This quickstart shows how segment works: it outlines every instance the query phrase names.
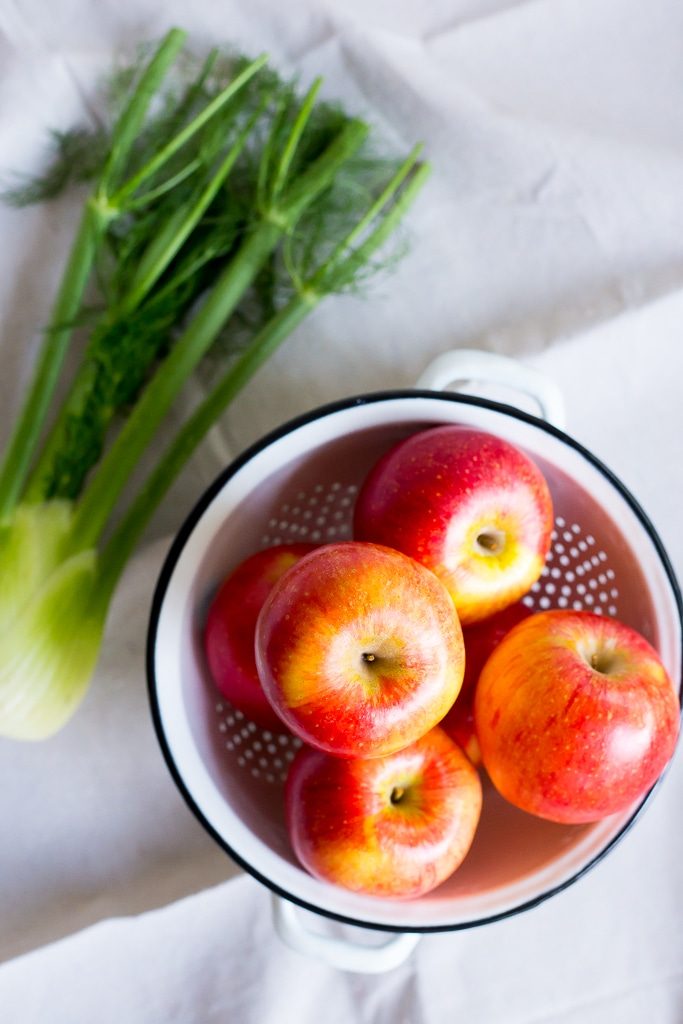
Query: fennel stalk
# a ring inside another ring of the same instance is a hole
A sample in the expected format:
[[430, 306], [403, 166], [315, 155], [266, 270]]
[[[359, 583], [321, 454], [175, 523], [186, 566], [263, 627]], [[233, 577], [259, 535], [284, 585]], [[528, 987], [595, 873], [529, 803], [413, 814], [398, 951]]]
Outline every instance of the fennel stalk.
[[[110, 599], [123, 568], [159, 502], [209, 428], [266, 359], [328, 293], [347, 290], [376, 269], [374, 261], [416, 197], [428, 173], [416, 147], [403, 162], [376, 155], [369, 146], [369, 125], [318, 99], [319, 80], [302, 96], [267, 66], [264, 56], [252, 62], [212, 51], [188, 80], [167, 83], [185, 34], [172, 29], [143, 68], [128, 75], [132, 85], [108, 128], [92, 131], [92, 149], [102, 154], [79, 171], [57, 164], [25, 189], [25, 199], [46, 195], [82, 176], [93, 182], [60, 287], [33, 380], [0, 470], [0, 735], [39, 740], [62, 728], [83, 698], [95, 667]], [[120, 509], [122, 492], [134, 467], [159, 429], [184, 383], [211, 350], [215, 382], [204, 400], [178, 431], [127, 508]], [[50, 432], [43, 430], [75, 326], [91, 320], [90, 338]], [[87, 130], [77, 130], [71, 149], [86, 151]], [[86, 289], [95, 285], [99, 293], [96, 309], [85, 300]]]

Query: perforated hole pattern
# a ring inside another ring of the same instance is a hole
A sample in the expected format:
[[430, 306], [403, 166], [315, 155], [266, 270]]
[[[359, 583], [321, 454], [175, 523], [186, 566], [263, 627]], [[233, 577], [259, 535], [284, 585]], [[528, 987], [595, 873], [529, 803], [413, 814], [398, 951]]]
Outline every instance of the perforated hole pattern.
[[614, 570], [607, 565], [608, 556], [590, 533], [584, 535], [578, 522], [568, 523], [561, 515], [555, 518], [555, 528], [552, 534], [552, 546], [547, 558], [541, 577], [532, 587], [530, 593], [522, 600], [528, 607], [544, 610], [554, 607], [588, 611], [617, 617], [619, 593]]
[[270, 784], [285, 782], [289, 765], [301, 744], [300, 740], [288, 733], [273, 733], [267, 730], [263, 730], [253, 722], [249, 721], [243, 713], [235, 708], [225, 699], [216, 703], [215, 709], [217, 713], [218, 729], [225, 748], [233, 757], [238, 767], [248, 771], [255, 778]]
[[[583, 532], [581, 526], [557, 515], [552, 536], [552, 545], [541, 577], [522, 600], [528, 607], [540, 610], [552, 608], [569, 608], [617, 617], [619, 613], [619, 593], [614, 570], [607, 564], [608, 556], [593, 535]], [[350, 539], [352, 534], [352, 512], [358, 487], [335, 482], [326, 487], [319, 483], [309, 491], [299, 491], [293, 500], [285, 503], [269, 521], [261, 540], [261, 547], [296, 542], [325, 543]], [[263, 730], [222, 698], [215, 705], [217, 728], [223, 745], [238, 767], [264, 783], [282, 785], [286, 777], [289, 765], [302, 742], [287, 732], [276, 734]]]

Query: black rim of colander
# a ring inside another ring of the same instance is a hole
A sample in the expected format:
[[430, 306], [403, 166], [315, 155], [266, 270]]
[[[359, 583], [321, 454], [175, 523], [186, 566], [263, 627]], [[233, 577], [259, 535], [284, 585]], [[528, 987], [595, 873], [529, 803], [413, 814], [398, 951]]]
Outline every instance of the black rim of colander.
[[[176, 565], [187, 542], [201, 516], [226, 484], [241, 468], [266, 447], [295, 430], [309, 423], [352, 407], [399, 399], [433, 399], [480, 407], [505, 414], [535, 426], [554, 436], [575, 450], [604, 475], [629, 505], [649, 535], [663, 566], [673, 593], [683, 635], [683, 599], [671, 562], [655, 528], [639, 503], [617, 476], [598, 458], [582, 445], [559, 428], [529, 413], [503, 403], [474, 396], [422, 389], [380, 391], [356, 396], [326, 404], [289, 420], [261, 438], [230, 463], [205, 490], [178, 530], [163, 564], [153, 595], [147, 637], [146, 658], [148, 691], [155, 732], [169, 771], [188, 806], [204, 828], [236, 864], [277, 895], [307, 910], [342, 923], [384, 932], [405, 933], [427, 933], [457, 931], [493, 923], [531, 909], [574, 884], [605, 857], [631, 828], [666, 775], [665, 770], [615, 836], [593, 857], [570, 877], [531, 899], [502, 911], [469, 921], [433, 925], [389, 924], [349, 917], [309, 902], [284, 889], [260, 872], [231, 847], [207, 819], [183, 780], [165, 735], [158, 701], [154, 651], [163, 601]], [[683, 678], [679, 688], [679, 703], [683, 702]]]

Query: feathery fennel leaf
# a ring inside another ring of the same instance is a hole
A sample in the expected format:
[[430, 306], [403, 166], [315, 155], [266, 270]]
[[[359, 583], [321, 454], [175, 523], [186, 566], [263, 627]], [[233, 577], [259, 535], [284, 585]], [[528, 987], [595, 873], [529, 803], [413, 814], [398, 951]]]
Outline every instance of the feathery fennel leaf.
[[[404, 159], [381, 152], [368, 125], [333, 104], [320, 101], [317, 81], [305, 92], [265, 64], [218, 48], [203, 57], [181, 51], [185, 34], [173, 28], [153, 50], [143, 48], [106, 83], [98, 124], [53, 134], [53, 161], [32, 181], [20, 181], [4, 198], [18, 204], [48, 199], [85, 182], [90, 187], [27, 398], [0, 467], [0, 573], [9, 585], [0, 593], [0, 735], [36, 740], [61, 728], [81, 701], [95, 666], [108, 604], [121, 572], [152, 513], [203, 436], [258, 368], [327, 294], [359, 288], [402, 253], [402, 245], [386, 248], [429, 173], [416, 148]], [[126, 509], [119, 509], [126, 483], [189, 376], [207, 359], [208, 395], [178, 431]], [[88, 334], [59, 409], [49, 405], [77, 324]], [[49, 411], [53, 414], [50, 430], [42, 431]]]

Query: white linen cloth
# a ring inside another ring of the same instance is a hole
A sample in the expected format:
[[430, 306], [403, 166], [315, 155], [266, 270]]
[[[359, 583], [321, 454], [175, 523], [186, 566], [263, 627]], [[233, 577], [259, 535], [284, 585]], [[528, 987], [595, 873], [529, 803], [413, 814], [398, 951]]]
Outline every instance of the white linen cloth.
[[[325, 72], [328, 92], [367, 109], [406, 144], [423, 137], [436, 174], [411, 218], [413, 250], [402, 266], [367, 298], [327, 302], [256, 377], [223, 420], [221, 438], [235, 452], [290, 415], [348, 393], [410, 384], [433, 356], [450, 347], [475, 344], [520, 355], [558, 380], [568, 400], [568, 431], [601, 456], [637, 494], [661, 533], [679, 575], [683, 573], [681, 436], [683, 212], [682, 8], [672, 0], [605, 0], [599, 6], [564, 0], [360, 4], [192, 3], [0, 0], [0, 168], [30, 169], [42, 161], [45, 127], [70, 124], [90, 101], [94, 76], [108, 64], [113, 50], [179, 22], [201, 41], [233, 39], [255, 52], [264, 49], [308, 78]], [[315, 1021], [433, 1023], [453, 1018], [509, 1024], [621, 1021], [678, 1024], [683, 1017], [683, 845], [678, 814], [683, 795], [680, 753], [644, 818], [604, 862], [569, 890], [531, 912], [483, 929], [424, 938], [408, 964], [379, 979], [340, 974], [290, 952], [273, 936], [266, 890], [236, 871], [187, 810], [163, 764], [149, 719], [144, 682], [144, 634], [153, 584], [171, 533], [218, 465], [210, 448], [185, 473], [154, 523], [149, 544], [131, 564], [117, 595], [94, 685], [76, 718], [57, 738], [36, 746], [0, 741], [0, 960], [0, 1017], [15, 1024], [125, 1021], [129, 1024]], [[0, 209], [0, 427], [6, 436], [72, 232], [76, 203], [72, 199], [21, 213]]]

